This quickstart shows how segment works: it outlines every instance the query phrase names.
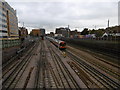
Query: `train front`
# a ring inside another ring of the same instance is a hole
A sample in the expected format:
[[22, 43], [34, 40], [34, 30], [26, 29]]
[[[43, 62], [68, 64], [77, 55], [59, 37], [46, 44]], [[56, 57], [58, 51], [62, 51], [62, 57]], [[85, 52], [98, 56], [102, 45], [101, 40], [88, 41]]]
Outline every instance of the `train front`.
[[65, 50], [66, 48], [66, 43], [64, 41], [60, 41], [59, 44], [59, 49], [61, 50]]

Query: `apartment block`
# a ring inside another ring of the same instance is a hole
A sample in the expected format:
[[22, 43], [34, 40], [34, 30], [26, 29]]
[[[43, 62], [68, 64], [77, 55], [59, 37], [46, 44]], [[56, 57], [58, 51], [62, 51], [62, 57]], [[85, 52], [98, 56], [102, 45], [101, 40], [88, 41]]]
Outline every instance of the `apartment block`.
[[18, 29], [18, 20], [16, 14], [16, 10], [15, 10], [6, 2], [2, 0], [1, 2], [0, 0], [0, 38], [5, 39], [5, 38], [9, 39], [7, 38], [12, 39], [18, 39], [19, 38]]
[[2, 41], [2, 43], [0, 43], [0, 47], [1, 45], [3, 49], [6, 48], [8, 48], [18, 46], [20, 45], [19, 35], [18, 28], [18, 21], [16, 13], [16, 9], [15, 11], [6, 1], [2, 0], [0, 0], [0, 41]]

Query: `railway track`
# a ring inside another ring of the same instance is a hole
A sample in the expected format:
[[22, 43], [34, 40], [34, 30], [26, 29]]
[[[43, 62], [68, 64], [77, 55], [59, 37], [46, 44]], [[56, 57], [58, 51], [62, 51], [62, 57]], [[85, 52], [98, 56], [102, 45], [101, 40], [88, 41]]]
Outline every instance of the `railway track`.
[[77, 62], [82, 69], [88, 73], [97, 80], [98, 83], [104, 87], [102, 88], [113, 88], [111, 89], [116, 88], [120, 88], [120, 84], [119, 83], [114, 81], [110, 78], [99, 71], [85, 62], [85, 61], [82, 60], [78, 57], [72, 53], [68, 51], [67, 50], [67, 55], [71, 58], [72, 58], [74, 62]]
[[[117, 81], [118, 79], [120, 82], [120, 73], [117, 72], [119, 71], [115, 71], [107, 67], [103, 66], [102, 65], [102, 64], [97, 63], [99, 64], [97, 64], [93, 62], [90, 62], [91, 64], [99, 68], [100, 69], [113, 77], [115, 77], [113, 78]], [[109, 64], [108, 62], [107, 64]], [[118, 69], [119, 69], [119, 68], [118, 67]]]
[[9, 70], [5, 72], [2, 77], [3, 77], [3, 82], [2, 83], [3, 87], [2, 88], [7, 90], [8, 89], [13, 88], [11, 89], [15, 88], [16, 85], [20, 78], [24, 72], [24, 71], [29, 63], [30, 61], [30, 60], [34, 54], [35, 49], [38, 44], [37, 42], [29, 51], [25, 56], [26, 57], [21, 58], [21, 60], [18, 60], [20, 61], [16, 63], [8, 69]]
[[2, 65], [2, 69], [3, 71], [11, 64], [13, 64], [11, 63], [15, 61], [15, 60], [19, 55], [17, 53], [17, 55], [9, 60], [8, 59], [8, 63], [7, 61], [6, 63]]
[[59, 83], [61, 81], [62, 88], [70, 88], [70, 89], [74, 88], [78, 89], [76, 88], [80, 88], [78, 84], [76, 82], [73, 77], [70, 73], [66, 66], [64, 64], [59, 55], [54, 51], [52, 47], [48, 46], [49, 49], [52, 57], [53, 57], [53, 61], [55, 65], [58, 72], [59, 78], [60, 78]]
[[84, 72], [82, 68], [80, 68], [78, 64], [74, 62], [68, 62], [68, 63], [70, 66], [79, 77], [80, 79], [81, 77], [81, 79], [85, 84], [87, 87], [87, 88], [91, 89], [89, 88], [101, 88], [95, 83], [94, 82], [86, 73], [87, 72]]
[[[32, 48], [32, 45], [30, 45], [26, 48], [24, 48], [20, 50], [21, 52], [17, 54], [9, 60], [8, 61], [3, 63], [2, 68], [3, 72], [6, 68], [7, 70], [9, 66], [12, 66], [10, 65], [15, 63], [14, 62], [18, 61], [22, 55], [23, 55], [28, 52], [24, 52], [29, 50], [28, 49]], [[33, 45], [34, 45], [34, 44], [33, 43]]]
[[[68, 70], [64, 64], [61, 59], [52, 48], [50, 45], [46, 45], [44, 41], [42, 42], [41, 43], [40, 58], [40, 60], [38, 62], [38, 69], [36, 73], [36, 77], [35, 86], [36, 89], [43, 88], [50, 88], [48, 89], [53, 88], [59, 89], [61, 88], [68, 89], [68, 88], [72, 89], [75, 88], [73, 89], [77, 88], [76, 89], [80, 88], [78, 84], [76, 82], [73, 77]], [[53, 69], [53, 65], [52, 67], [51, 63], [46, 55], [47, 51], [46, 53], [46, 49], [47, 47], [49, 52], [50, 52], [52, 60], [52, 64], [54, 64], [55, 69], [54, 67]]]
[[[84, 59], [87, 63], [88, 62], [94, 66], [105, 72], [105, 73], [110, 75], [114, 81], [120, 81], [120, 75], [119, 71], [118, 71], [120, 67], [117, 65], [108, 61], [96, 56], [92, 54], [89, 54], [93, 57], [94, 57], [92, 61], [92, 59], [90, 60], [86, 58]], [[80, 55], [78, 54], [79, 52], [79, 50], [75, 49], [69, 47], [69, 51], [76, 53], [76, 55]], [[94, 59], [95, 57], [95, 61]], [[89, 56], [88, 55], [88, 57], [89, 57]], [[83, 58], [84, 58], [84, 57], [83, 56]]]
[[[17, 54], [14, 57], [9, 60], [6, 63], [3, 63], [3, 65], [2, 65], [2, 77], [0, 77], [0, 80], [2, 80], [3, 78], [9, 76], [9, 73], [12, 72], [15, 69], [15, 67], [17, 67], [24, 57], [24, 58], [27, 57], [28, 53], [30, 53], [31, 49], [30, 50], [28, 50], [29, 48], [33, 48], [33, 46], [35, 43], [33, 45], [29, 45], [29, 47], [27, 47], [25, 50], [26, 50], [27, 52], [22, 52], [22, 53]], [[23, 56], [23, 54], [25, 55]], [[22, 58], [21, 57], [22, 57]], [[21, 58], [21, 59], [20, 59]]]
[[44, 41], [41, 41], [40, 57], [40, 59], [38, 60], [38, 64], [37, 68], [38, 66], [36, 74], [35, 88], [37, 89], [42, 88], [52, 88], [53, 87], [52, 84], [53, 80], [52, 76], [50, 72], [50, 70], [48, 66], [49, 66], [48, 63], [47, 59], [46, 54], [45, 48]]

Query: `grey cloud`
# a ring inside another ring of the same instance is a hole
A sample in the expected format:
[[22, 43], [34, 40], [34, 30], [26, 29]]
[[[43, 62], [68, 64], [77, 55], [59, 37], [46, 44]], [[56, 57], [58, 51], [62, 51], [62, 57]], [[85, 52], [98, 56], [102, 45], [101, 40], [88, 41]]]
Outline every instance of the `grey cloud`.
[[47, 31], [53, 30], [54, 32], [53, 28], [55, 29], [56, 27], [63, 26], [67, 26], [68, 24], [73, 28], [77, 26], [78, 27], [94, 27], [92, 26], [96, 24], [96, 21], [99, 26], [106, 26], [102, 24], [108, 19], [111, 19], [112, 23], [110, 24], [114, 25], [117, 24], [117, 2], [77, 2], [79, 3], [75, 2], [11, 2], [11, 4], [13, 7], [13, 8], [17, 9], [17, 13], [18, 15], [19, 21], [24, 22], [27, 27], [45, 27], [49, 30]]

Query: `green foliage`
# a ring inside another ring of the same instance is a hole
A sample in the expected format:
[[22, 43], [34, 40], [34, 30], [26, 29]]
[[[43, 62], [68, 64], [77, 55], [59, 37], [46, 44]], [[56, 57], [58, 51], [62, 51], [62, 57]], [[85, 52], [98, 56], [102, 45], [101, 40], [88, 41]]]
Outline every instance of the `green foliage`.
[[104, 31], [100, 30], [98, 30], [95, 32], [96, 36], [97, 37], [101, 37], [104, 33]]
[[93, 29], [94, 30], [89, 30], [90, 35], [91, 34], [95, 34], [95, 30]]
[[84, 28], [84, 29], [81, 33], [81, 35], [94, 34], [97, 36], [95, 37], [102, 37], [102, 36], [105, 32], [110, 33], [120, 33], [120, 26], [113, 26], [115, 27], [110, 27], [105, 29], [101, 29], [95, 30], [96, 29], [88, 30], [88, 28]]
[[88, 28], [84, 28], [84, 29], [81, 33], [81, 35], [85, 35], [89, 34]]

